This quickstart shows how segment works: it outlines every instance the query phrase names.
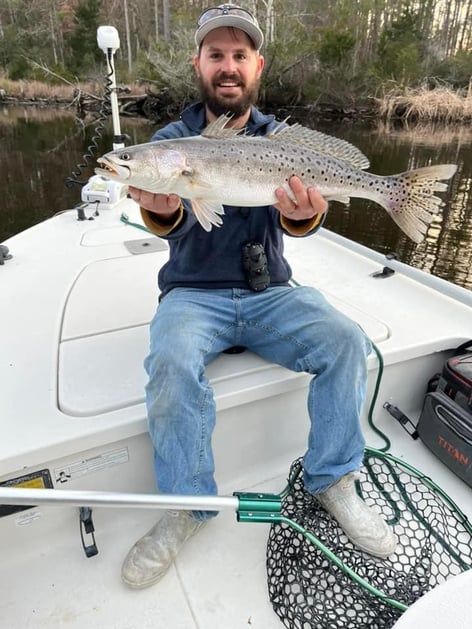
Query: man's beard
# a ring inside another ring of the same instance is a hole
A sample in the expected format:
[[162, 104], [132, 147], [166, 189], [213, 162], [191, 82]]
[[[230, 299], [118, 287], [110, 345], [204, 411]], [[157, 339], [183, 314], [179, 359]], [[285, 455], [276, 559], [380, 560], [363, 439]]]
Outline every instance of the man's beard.
[[240, 78], [233, 75], [221, 75], [213, 81], [217, 82], [225, 79], [237, 80], [240, 84], [242, 91], [242, 95], [237, 98], [225, 98], [215, 94], [215, 85], [204, 82], [201, 76], [196, 77], [201, 100], [216, 117], [225, 114], [231, 114], [236, 118], [243, 116], [251, 106], [255, 104], [258, 98], [260, 81], [256, 79], [253, 84], [249, 86], [242, 84]]

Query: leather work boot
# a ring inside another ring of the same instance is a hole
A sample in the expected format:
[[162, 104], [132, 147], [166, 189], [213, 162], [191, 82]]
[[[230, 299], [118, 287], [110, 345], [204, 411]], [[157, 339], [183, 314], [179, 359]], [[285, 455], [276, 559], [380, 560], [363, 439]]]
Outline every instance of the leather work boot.
[[166, 573], [185, 542], [199, 530], [206, 521], [198, 521], [193, 518], [191, 512], [170, 510], [165, 512], [163, 516], [151, 530], [136, 542], [127, 555], [123, 563], [121, 573], [123, 582], [132, 588], [137, 589], [145, 588], [158, 582]]
[[355, 546], [369, 554], [384, 559], [393, 553], [396, 547], [397, 540], [395, 535], [383, 518], [363, 501], [356, 492], [355, 481], [359, 476], [355, 473], [348, 473], [326, 491], [314, 496], [318, 501], [336, 520], [343, 531]]

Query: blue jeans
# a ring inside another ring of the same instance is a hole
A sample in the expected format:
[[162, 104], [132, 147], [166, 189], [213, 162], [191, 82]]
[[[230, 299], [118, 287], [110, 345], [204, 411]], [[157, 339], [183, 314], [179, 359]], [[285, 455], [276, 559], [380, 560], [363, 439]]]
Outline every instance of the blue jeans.
[[[211, 439], [216, 420], [215, 404], [212, 390], [205, 375], [205, 367], [224, 350], [233, 346], [241, 345], [270, 361], [295, 371], [313, 374], [308, 393], [308, 409], [311, 425], [308, 437], [308, 448], [304, 456], [304, 480], [306, 488], [313, 493], [324, 491], [343, 475], [359, 469], [365, 444], [360, 425], [360, 413], [364, 401], [367, 377], [366, 359], [371, 349], [370, 342], [358, 325], [331, 306], [316, 288], [301, 287], [272, 287], [258, 293], [244, 289], [212, 289], [174, 288], [161, 302], [150, 326], [150, 353], [144, 362], [149, 379], [146, 388], [149, 433], [153, 443], [155, 472], [159, 490], [163, 493], [201, 495], [217, 494]], [[208, 512], [195, 512], [195, 518], [202, 519], [215, 515]]]

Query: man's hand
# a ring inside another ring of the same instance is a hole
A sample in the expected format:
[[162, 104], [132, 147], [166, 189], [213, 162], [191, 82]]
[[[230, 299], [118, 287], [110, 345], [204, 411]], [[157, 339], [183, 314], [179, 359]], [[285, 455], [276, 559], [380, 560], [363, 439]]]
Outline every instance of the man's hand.
[[289, 185], [295, 199], [291, 199], [282, 187], [276, 188], [275, 194], [279, 202], [275, 206], [283, 216], [291, 220], [304, 220], [312, 218], [317, 214], [323, 214], [328, 209], [328, 203], [324, 197], [313, 187], [306, 188], [299, 177], [293, 175], [289, 181]]
[[174, 194], [160, 194], [144, 191], [134, 187], [129, 186], [128, 192], [132, 199], [144, 209], [159, 215], [164, 221], [169, 219], [176, 213], [180, 206], [181, 200], [179, 196]]

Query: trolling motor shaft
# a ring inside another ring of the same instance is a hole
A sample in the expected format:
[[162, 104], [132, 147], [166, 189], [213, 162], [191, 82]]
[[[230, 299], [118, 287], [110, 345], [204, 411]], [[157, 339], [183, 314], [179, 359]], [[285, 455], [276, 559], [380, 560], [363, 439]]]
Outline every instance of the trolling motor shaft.
[[120, 125], [118, 101], [116, 91], [116, 77], [114, 63], [114, 55], [120, 46], [119, 34], [115, 26], [100, 26], [97, 31], [97, 41], [98, 45], [105, 53], [108, 71], [108, 84], [114, 134], [113, 139], [113, 150], [126, 146], [124, 141], [126, 136], [122, 135]]

